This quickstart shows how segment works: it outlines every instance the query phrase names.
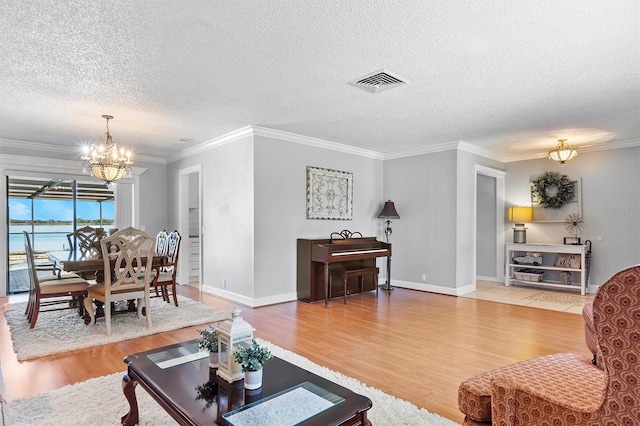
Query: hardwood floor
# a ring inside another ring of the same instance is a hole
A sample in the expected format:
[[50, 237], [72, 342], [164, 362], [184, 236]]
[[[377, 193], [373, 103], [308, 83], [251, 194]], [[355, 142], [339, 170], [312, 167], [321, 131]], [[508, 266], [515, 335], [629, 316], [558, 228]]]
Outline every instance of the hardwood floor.
[[[396, 288], [390, 296], [382, 292], [377, 300], [373, 292], [348, 298], [346, 306], [336, 299], [326, 308], [320, 303], [291, 302], [253, 309], [241, 306], [243, 318], [256, 328], [255, 335], [390, 394], [458, 422], [463, 419], [457, 407], [457, 388], [461, 381], [480, 372], [523, 359], [559, 352], [572, 352], [591, 357], [584, 342], [583, 321], [581, 315]], [[0, 321], [0, 356], [6, 399], [28, 397], [69, 384], [125, 370], [122, 359], [128, 354], [199, 337], [196, 326], [112, 344], [21, 362], [16, 361], [6, 321]], [[191, 286], [180, 286], [180, 293], [218, 309], [230, 310], [234, 303], [206, 294], [199, 295]], [[15, 300], [11, 298], [0, 298], [0, 305]]]

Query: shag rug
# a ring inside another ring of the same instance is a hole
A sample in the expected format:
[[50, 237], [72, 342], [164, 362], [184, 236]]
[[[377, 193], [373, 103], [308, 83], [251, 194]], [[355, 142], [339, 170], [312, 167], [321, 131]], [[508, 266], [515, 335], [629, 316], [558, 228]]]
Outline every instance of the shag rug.
[[5, 316], [10, 329], [13, 347], [19, 361], [95, 346], [126, 340], [195, 325], [226, 320], [230, 313], [215, 310], [203, 304], [179, 295], [178, 298], [179, 306], [165, 302], [160, 298], [151, 299], [150, 308], [152, 327], [146, 328], [146, 319], [139, 319], [135, 312], [112, 316], [111, 335], [106, 336], [106, 327], [104, 319], [98, 319], [94, 325], [86, 325], [74, 309], [40, 313], [35, 327], [31, 330], [25, 315], [26, 302], [9, 305], [5, 305]]
[[[121, 382], [124, 372], [105, 376], [55, 390], [36, 397], [11, 401], [6, 404], [7, 425], [18, 426], [41, 426], [84, 423], [97, 426], [118, 424], [120, 417], [128, 412], [128, 404], [122, 393]], [[394, 397], [351, 378], [316, 364], [301, 356], [257, 338], [261, 345], [268, 347], [274, 355], [278, 357], [367, 397], [374, 403], [368, 414], [369, 419], [375, 426], [419, 426], [452, 426], [457, 424], [450, 420], [417, 407], [409, 402]], [[177, 423], [140, 387], [136, 387], [136, 394], [139, 406], [140, 426], [149, 425], [173, 425]]]

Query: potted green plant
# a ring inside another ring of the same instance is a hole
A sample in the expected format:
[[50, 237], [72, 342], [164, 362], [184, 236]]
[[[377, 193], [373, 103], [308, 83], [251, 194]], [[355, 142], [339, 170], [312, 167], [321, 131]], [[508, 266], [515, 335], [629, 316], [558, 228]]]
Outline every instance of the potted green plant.
[[239, 346], [234, 353], [235, 360], [240, 365], [242, 370], [245, 374], [244, 387], [251, 390], [260, 388], [262, 385], [262, 370], [266, 362], [273, 357], [272, 356], [271, 352], [267, 349], [258, 345], [258, 344], [254, 338], [249, 346]]
[[212, 326], [206, 329], [197, 330], [201, 336], [198, 340], [198, 347], [209, 352], [209, 364], [210, 368], [218, 368], [219, 361], [218, 358], [218, 333], [217, 326]]

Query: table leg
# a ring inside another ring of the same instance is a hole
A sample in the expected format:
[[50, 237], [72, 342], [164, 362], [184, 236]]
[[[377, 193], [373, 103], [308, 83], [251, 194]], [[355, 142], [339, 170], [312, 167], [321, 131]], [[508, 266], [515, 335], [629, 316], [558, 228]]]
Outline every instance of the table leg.
[[123, 392], [129, 404], [130, 408], [129, 412], [121, 418], [121, 424], [127, 426], [133, 426], [138, 424], [139, 420], [139, 416], [137, 400], [135, 392], [135, 389], [138, 383], [134, 380], [130, 378], [128, 374], [125, 374], [123, 377], [122, 386]]

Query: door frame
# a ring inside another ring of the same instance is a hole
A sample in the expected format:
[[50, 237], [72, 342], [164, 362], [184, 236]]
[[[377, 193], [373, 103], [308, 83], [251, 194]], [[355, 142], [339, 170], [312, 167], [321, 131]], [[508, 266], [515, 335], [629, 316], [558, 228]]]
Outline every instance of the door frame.
[[475, 221], [474, 226], [475, 230], [473, 235], [474, 259], [473, 272], [474, 270], [474, 287], [477, 279], [476, 269], [476, 263], [475, 249], [477, 242], [477, 176], [480, 175], [496, 178], [496, 232], [496, 282], [504, 282], [504, 258], [505, 236], [504, 230], [505, 196], [505, 184], [506, 172], [481, 165], [476, 165], [474, 179], [474, 207], [475, 211], [474, 218]]
[[178, 189], [178, 231], [182, 237], [182, 244], [183, 249], [181, 255], [182, 260], [179, 264], [177, 276], [178, 281], [184, 283], [189, 284], [190, 275], [189, 274], [189, 253], [190, 249], [189, 238], [189, 193], [194, 189], [190, 187], [190, 181], [189, 176], [194, 173], [198, 173], [198, 214], [199, 246], [199, 271], [198, 290], [201, 291], [204, 280], [203, 259], [204, 256], [203, 249], [204, 230], [202, 224], [202, 219], [203, 215], [202, 208], [203, 205], [202, 198], [203, 191], [202, 186], [202, 164], [193, 165], [179, 170]]

